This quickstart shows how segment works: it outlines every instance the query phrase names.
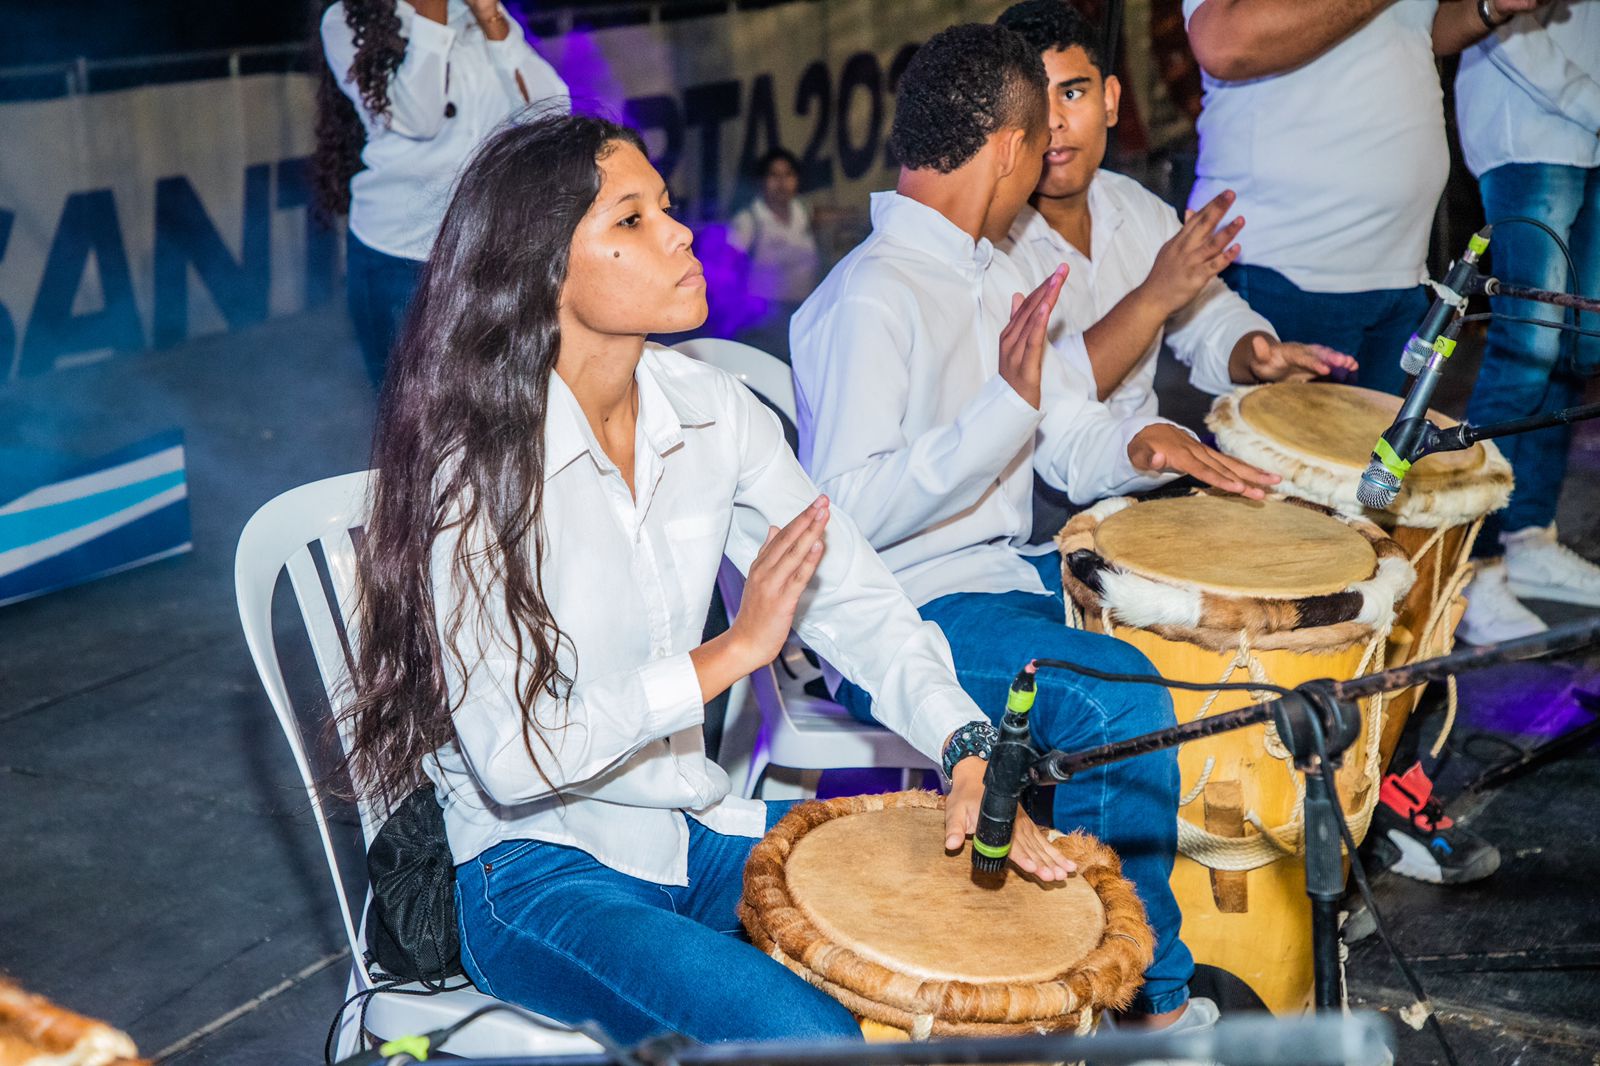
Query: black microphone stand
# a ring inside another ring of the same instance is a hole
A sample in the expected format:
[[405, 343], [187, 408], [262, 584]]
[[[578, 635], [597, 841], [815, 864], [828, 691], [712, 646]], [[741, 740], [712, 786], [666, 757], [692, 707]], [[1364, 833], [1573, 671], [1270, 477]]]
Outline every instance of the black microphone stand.
[[1478, 426], [1463, 422], [1444, 430], [1425, 421], [1408, 461], [1414, 462], [1428, 454], [1468, 449], [1481, 440], [1535, 431], [1559, 425], [1568, 425], [1600, 417], [1600, 402], [1572, 407], [1552, 412]]
[[1539, 302], [1600, 315], [1600, 300], [1567, 292], [1548, 290], [1506, 283], [1495, 277], [1483, 277], [1480, 273], [1470, 281], [1471, 292], [1494, 296]]
[[[1340, 1009], [1337, 913], [1344, 886], [1341, 840], [1341, 819], [1331, 775], [1341, 763], [1343, 753], [1360, 734], [1361, 716], [1355, 701], [1382, 692], [1403, 689], [1468, 670], [1583, 647], [1600, 641], [1600, 616], [1496, 645], [1485, 645], [1347, 681], [1313, 680], [1296, 687], [1289, 695], [1077, 753], [1054, 751], [1036, 755], [1026, 774], [1033, 785], [1062, 783], [1085, 770], [1205, 737], [1271, 721], [1306, 781], [1304, 808], [1306, 889], [1311, 901], [1314, 969], [1314, 1005], [1318, 1011]], [[1037, 665], [1071, 668], [1072, 664], [1041, 661]]]

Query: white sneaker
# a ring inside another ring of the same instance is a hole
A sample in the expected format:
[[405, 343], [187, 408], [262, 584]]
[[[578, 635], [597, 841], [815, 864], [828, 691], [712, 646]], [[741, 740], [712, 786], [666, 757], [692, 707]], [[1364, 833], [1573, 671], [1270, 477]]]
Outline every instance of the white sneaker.
[[1456, 633], [1458, 639], [1474, 644], [1496, 643], [1542, 632], [1547, 629], [1546, 624], [1516, 598], [1508, 581], [1507, 565], [1500, 561], [1479, 563], [1475, 575], [1465, 590], [1467, 605]]
[[1550, 600], [1600, 608], [1600, 568], [1556, 540], [1556, 526], [1535, 527], [1504, 535], [1500, 538], [1505, 548], [1505, 561], [1511, 590], [1519, 597]]
[[[1220, 1016], [1220, 1010], [1213, 1000], [1203, 997], [1192, 997], [1188, 1000], [1185, 1011], [1174, 1021], [1159, 1031], [1166, 1034], [1185, 1033], [1201, 1033], [1216, 1029]], [[1220, 1066], [1220, 1064], [1204, 1060], [1182, 1059], [1137, 1060], [1132, 1066]], [[1105, 1031], [1115, 1032], [1120, 1029], [1111, 1013], [1107, 1012], [1101, 1019], [1100, 1028]]]

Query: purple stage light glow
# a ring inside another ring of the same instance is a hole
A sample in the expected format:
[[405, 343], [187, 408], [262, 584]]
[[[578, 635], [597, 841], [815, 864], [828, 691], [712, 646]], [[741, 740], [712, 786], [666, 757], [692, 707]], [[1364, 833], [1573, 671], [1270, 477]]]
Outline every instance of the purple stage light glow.
[[1574, 694], [1575, 689], [1600, 690], [1600, 672], [1590, 662], [1545, 662], [1529, 661], [1505, 665], [1461, 675], [1458, 682], [1461, 729], [1541, 739], [1557, 736], [1594, 719], [1578, 705]]

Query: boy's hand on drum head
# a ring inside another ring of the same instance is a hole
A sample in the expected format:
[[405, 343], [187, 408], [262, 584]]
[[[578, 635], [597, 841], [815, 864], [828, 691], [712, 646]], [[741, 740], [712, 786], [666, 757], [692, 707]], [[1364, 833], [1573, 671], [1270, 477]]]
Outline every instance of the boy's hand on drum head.
[[1128, 447], [1128, 456], [1137, 470], [1150, 473], [1171, 472], [1187, 474], [1207, 485], [1252, 499], [1264, 499], [1265, 490], [1282, 480], [1277, 476], [1211, 449], [1177, 426], [1165, 423], [1157, 423], [1147, 427], [1134, 437]]
[[1302, 381], [1329, 375], [1336, 370], [1355, 372], [1359, 367], [1358, 361], [1351, 356], [1322, 345], [1280, 341], [1264, 333], [1258, 332], [1247, 335], [1235, 349], [1245, 348], [1247, 352], [1243, 373], [1233, 375], [1242, 382], [1274, 382], [1290, 380]]
[[[988, 764], [981, 757], [971, 756], [956, 764], [946, 802], [946, 852], [959, 852], [968, 837], [976, 831], [983, 790], [983, 778]], [[1043, 881], [1064, 880], [1077, 870], [1074, 863], [1065, 858], [1027, 814], [1018, 807], [1013, 833], [1010, 860], [1017, 868]]]

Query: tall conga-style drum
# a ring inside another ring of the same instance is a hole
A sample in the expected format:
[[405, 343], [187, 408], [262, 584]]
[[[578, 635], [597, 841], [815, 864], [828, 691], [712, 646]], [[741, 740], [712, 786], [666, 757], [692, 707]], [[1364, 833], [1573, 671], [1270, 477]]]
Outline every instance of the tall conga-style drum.
[[1153, 936], [1135, 891], [1110, 848], [1080, 833], [1061, 838], [1055, 844], [1078, 868], [1065, 882], [1040, 883], [1016, 872], [977, 878], [969, 854], [945, 854], [943, 798], [931, 792], [904, 792], [802, 803], [785, 816], [755, 848], [747, 864], [740, 916], [755, 945], [856, 1013], [869, 1037], [1090, 1032], [1102, 1009], [1125, 1007], [1131, 1000], [1153, 955]]
[[[1295, 499], [1259, 501], [1198, 493], [1187, 497], [1143, 501], [1105, 500], [1071, 519], [1058, 536], [1071, 624], [1113, 635], [1142, 650], [1165, 678], [1203, 684], [1252, 681], [1287, 687], [1318, 678], [1350, 679], [1381, 663], [1395, 607], [1411, 586], [1415, 574], [1399, 547], [1374, 524]], [[1180, 748], [1179, 853], [1171, 881], [1183, 916], [1182, 937], [1198, 961], [1227, 970], [1245, 982], [1276, 1013], [1308, 1007], [1313, 989], [1313, 952], [1303, 866], [1303, 779], [1270, 723], [1190, 741]], [[1378, 798], [1381, 696], [1361, 706], [1363, 727], [1334, 778], [1355, 839], [1363, 838]], [[1178, 722], [1188, 722], [1271, 698], [1272, 693], [1171, 691]]]
[[[1471, 575], [1470, 553], [1485, 515], [1506, 506], [1513, 482], [1510, 465], [1490, 441], [1480, 442], [1467, 450], [1429, 455], [1410, 467], [1393, 507], [1380, 511], [1363, 508], [1355, 493], [1375, 441], [1391, 425], [1402, 400], [1374, 390], [1323, 382], [1297, 382], [1248, 387], [1216, 399], [1207, 421], [1222, 451], [1282, 477], [1279, 491], [1377, 522], [1405, 551], [1418, 574], [1417, 582], [1399, 608], [1385, 666], [1396, 666], [1452, 651], [1454, 631], [1464, 609], [1463, 590]], [[1381, 748], [1385, 768], [1420, 692], [1420, 687], [1389, 696]], [[1456, 421], [1431, 410], [1427, 417], [1442, 429]]]

